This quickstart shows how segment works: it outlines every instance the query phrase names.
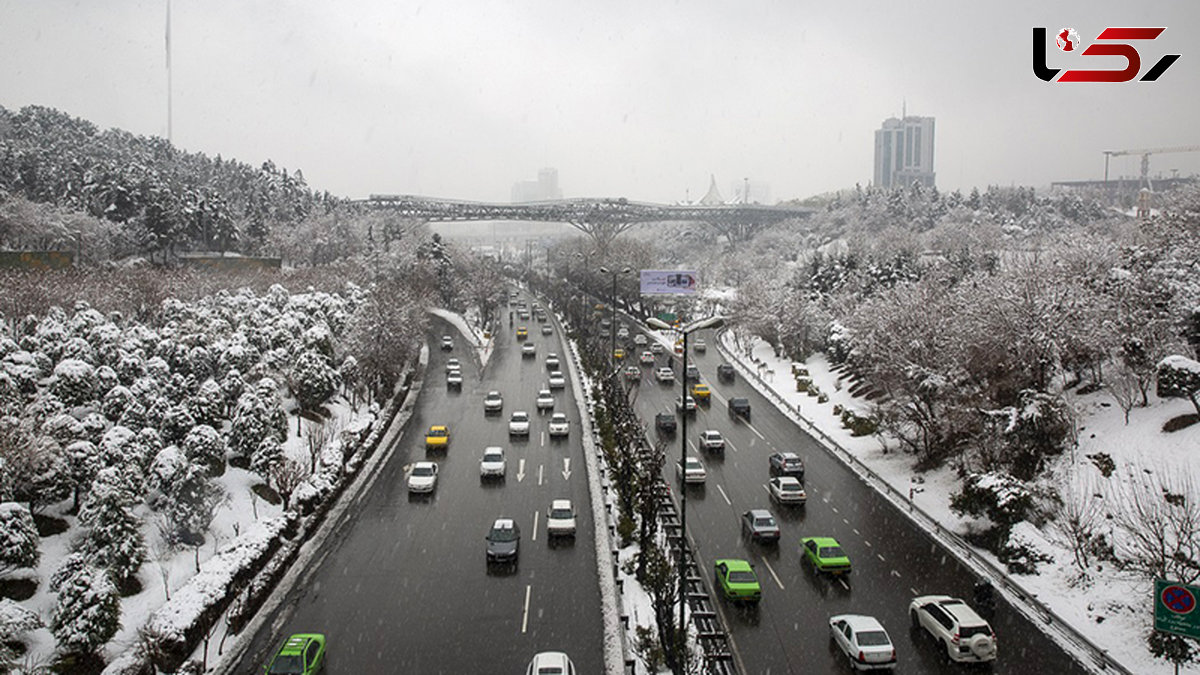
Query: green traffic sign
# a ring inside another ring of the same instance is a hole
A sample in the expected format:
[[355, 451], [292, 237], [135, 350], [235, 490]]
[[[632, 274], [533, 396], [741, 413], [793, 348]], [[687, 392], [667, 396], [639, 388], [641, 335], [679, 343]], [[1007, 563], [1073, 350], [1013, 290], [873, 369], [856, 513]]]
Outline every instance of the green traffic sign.
[[1197, 611], [1197, 600], [1200, 596], [1200, 587], [1173, 582], [1161, 579], [1155, 579], [1155, 630], [1200, 640], [1200, 611]]
[[677, 320], [677, 316], [675, 313], [665, 312], [660, 312], [658, 315], [659, 320], [663, 321], [667, 323], [672, 323]]

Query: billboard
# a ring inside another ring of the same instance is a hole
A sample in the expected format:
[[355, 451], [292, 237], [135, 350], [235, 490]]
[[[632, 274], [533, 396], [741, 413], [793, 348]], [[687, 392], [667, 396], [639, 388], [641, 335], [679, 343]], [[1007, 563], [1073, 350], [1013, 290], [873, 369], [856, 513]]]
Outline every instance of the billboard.
[[698, 289], [698, 275], [697, 271], [681, 270], [640, 270], [640, 294], [695, 294]]

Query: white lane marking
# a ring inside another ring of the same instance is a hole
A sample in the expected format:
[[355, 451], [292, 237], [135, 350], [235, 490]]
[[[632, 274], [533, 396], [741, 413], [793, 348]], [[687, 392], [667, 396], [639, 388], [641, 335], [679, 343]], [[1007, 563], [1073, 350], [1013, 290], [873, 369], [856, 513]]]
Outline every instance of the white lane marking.
[[546, 443], [546, 434], [544, 431], [539, 433], [540, 441], [540, 445], [541, 447], [545, 447]]
[[518, 482], [521, 482], [525, 476], [525, 458], [520, 458], [518, 466], [517, 478]]
[[521, 633], [524, 634], [527, 632], [527, 623], [529, 611], [531, 589], [531, 585], [527, 585], [524, 604]]
[[717, 392], [715, 388], [710, 387], [711, 394], [717, 399], [719, 403], [727, 406], [727, 400]]
[[848, 586], [843, 578], [839, 576], [838, 579], [839, 585], [840, 583], [843, 588], [843, 589], [848, 591], [849, 587]]
[[538, 484], [540, 487], [543, 483], [544, 465], [539, 465], [538, 478]]
[[767, 494], [770, 494], [770, 490], [768, 484], [762, 484], [763, 489], [769, 493]]
[[730, 500], [723, 489], [719, 483], [717, 487], [725, 501], [726, 501], [727, 505], [732, 505]]
[[843, 518], [843, 522], [844, 524], [849, 525], [849, 523], [847, 519]]
[[785, 588], [783, 584], [767, 560], [763, 557], [762, 561], [781, 590]]
[[864, 539], [864, 544], [868, 547], [872, 547], [872, 545], [869, 541], [865, 540]]
[[860, 534], [859, 532], [856, 528], [852, 530], [854, 534], [860, 536]]
[[899, 578], [901, 577], [901, 574], [897, 571], [893, 569], [891, 572], [892, 576]]
[[835, 507], [831, 505], [830, 508], [834, 513], [839, 513], [838, 509]]
[[538, 526], [540, 513], [539, 511], [535, 511], [535, 516], [533, 520], [533, 527], [532, 532], [531, 541], [536, 541], [537, 537]]
[[910, 588], [911, 593], [915, 596], [919, 596], [920, 592], [916, 589], [911, 587]]
[[736, 452], [738, 451], [736, 447], [727, 439], [725, 441], [727, 446], [731, 449]]
[[886, 562], [885, 558], [884, 557], [882, 554], [877, 554], [877, 558], [882, 562]]
[[765, 440], [765, 438], [755, 427], [748, 423], [745, 425], [755, 434], [759, 437], [759, 439]]
[[568, 482], [571, 474], [570, 467], [570, 458], [563, 458], [564, 466], [562, 473], [565, 481], [566, 479]]

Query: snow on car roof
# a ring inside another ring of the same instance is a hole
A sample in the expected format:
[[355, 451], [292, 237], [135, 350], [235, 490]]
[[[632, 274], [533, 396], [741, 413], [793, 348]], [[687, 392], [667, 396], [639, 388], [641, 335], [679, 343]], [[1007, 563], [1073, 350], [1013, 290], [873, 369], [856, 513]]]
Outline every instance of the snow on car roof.
[[510, 518], [500, 518], [495, 521], [493, 527], [497, 529], [513, 529], [515, 525], [514, 521]]

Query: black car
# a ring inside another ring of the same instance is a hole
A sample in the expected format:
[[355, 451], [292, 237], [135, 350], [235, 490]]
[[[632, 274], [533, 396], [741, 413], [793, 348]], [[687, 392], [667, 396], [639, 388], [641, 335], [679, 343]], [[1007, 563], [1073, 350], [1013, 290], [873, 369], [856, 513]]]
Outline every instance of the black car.
[[740, 397], [738, 398], [732, 398], [728, 400], [728, 409], [730, 416], [742, 417], [749, 422], [751, 415], [751, 409], [749, 399]]
[[517, 562], [520, 536], [519, 528], [513, 519], [502, 517], [496, 519], [486, 538], [486, 552], [488, 562], [503, 563]]
[[769, 471], [771, 476], [791, 476], [800, 480], [804, 480], [805, 468], [802, 459], [796, 454], [792, 452], [775, 452], [769, 456]]
[[660, 433], [669, 434], [675, 433], [677, 427], [677, 423], [674, 415], [668, 412], [657, 413], [655, 420], [655, 427]]
[[735, 377], [735, 369], [730, 363], [722, 363], [717, 366], [717, 371], [718, 379], [722, 381], [733, 381]]

